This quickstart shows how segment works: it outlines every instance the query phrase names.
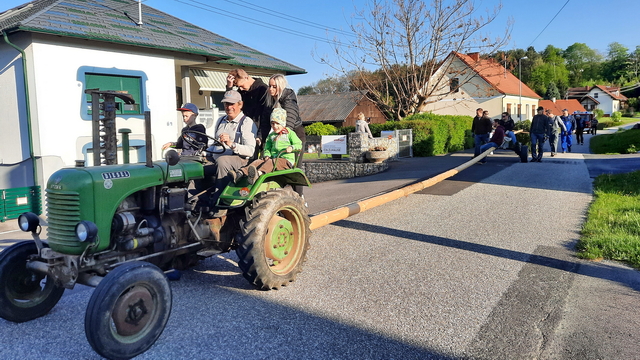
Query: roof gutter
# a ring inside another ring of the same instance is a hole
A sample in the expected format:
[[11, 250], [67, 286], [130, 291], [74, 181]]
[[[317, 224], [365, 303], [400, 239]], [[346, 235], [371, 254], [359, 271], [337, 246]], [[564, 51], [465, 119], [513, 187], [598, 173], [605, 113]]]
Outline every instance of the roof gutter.
[[28, 85], [27, 65], [26, 60], [26, 55], [23, 49], [10, 42], [5, 31], [0, 31], [2, 33], [4, 41], [10, 46], [17, 50], [21, 54], [23, 69], [23, 76], [26, 108], [27, 122], [29, 145], [29, 155], [32, 162], [34, 185], [37, 186], [38, 184], [38, 174], [37, 169], [36, 158], [34, 154], [33, 138], [32, 129], [32, 121], [30, 109], [30, 99]]

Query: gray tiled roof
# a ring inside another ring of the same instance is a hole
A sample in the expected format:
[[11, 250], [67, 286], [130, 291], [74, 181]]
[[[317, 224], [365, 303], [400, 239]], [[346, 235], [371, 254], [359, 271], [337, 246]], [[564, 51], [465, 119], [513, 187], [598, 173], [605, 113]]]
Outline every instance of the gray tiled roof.
[[150, 7], [142, 4], [143, 25], [137, 25], [138, 17], [138, 2], [130, 0], [36, 0], [0, 13], [0, 30], [9, 33], [20, 31], [43, 33], [145, 47], [208, 56], [222, 63], [283, 71], [287, 74], [298, 74], [305, 73], [304, 69], [270, 56]]
[[300, 115], [304, 123], [308, 123], [320, 121], [327, 122], [344, 122], [349, 115], [358, 104], [365, 96], [362, 92], [358, 91], [331, 94], [311, 95], [304, 95], [298, 96], [298, 103], [300, 111]]

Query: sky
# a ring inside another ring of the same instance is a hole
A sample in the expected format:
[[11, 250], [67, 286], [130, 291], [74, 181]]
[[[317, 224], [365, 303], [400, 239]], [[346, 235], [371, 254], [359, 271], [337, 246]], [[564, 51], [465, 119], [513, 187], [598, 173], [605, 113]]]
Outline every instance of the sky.
[[[225, 37], [305, 69], [307, 74], [287, 77], [290, 84], [295, 90], [335, 74], [335, 70], [319, 62], [320, 57], [331, 56], [332, 48], [329, 44], [333, 38], [350, 39], [349, 23], [358, 22], [355, 9], [363, 9], [368, 0], [271, 0], [267, 2], [258, 0], [145, 0], [143, 3]], [[640, 28], [633, 19], [640, 13], [640, 0], [539, 0], [534, 2], [526, 0], [504, 0], [499, 15], [483, 32], [494, 37], [503, 35], [509, 21], [513, 22], [510, 41], [502, 50], [532, 47], [539, 51], [550, 45], [563, 49], [577, 42], [585, 43], [591, 48], [606, 54], [608, 44], [617, 41], [631, 50], [640, 44]], [[480, 17], [500, 4], [500, 0], [475, 0], [474, 4]], [[0, 12], [27, 2], [21, 0], [1, 0]]]

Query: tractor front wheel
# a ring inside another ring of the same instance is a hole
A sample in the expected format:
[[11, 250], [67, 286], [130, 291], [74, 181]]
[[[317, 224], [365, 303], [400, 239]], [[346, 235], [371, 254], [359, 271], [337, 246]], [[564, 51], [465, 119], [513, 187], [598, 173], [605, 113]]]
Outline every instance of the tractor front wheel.
[[266, 290], [277, 289], [293, 281], [301, 270], [309, 247], [310, 221], [303, 199], [290, 189], [279, 189], [260, 194], [245, 211], [245, 219], [241, 223], [241, 236], [240, 245], [236, 251], [239, 258], [239, 265], [245, 278], [259, 289]]
[[170, 315], [172, 302], [172, 296], [170, 287], [164, 274], [157, 266], [146, 262], [136, 261], [118, 266], [105, 277], [99, 284], [92, 295], [88, 305], [85, 317], [85, 331], [87, 339], [94, 350], [104, 357], [111, 359], [128, 359], [143, 353], [151, 347], [163, 332]]
[[24, 241], [15, 244], [0, 252], [0, 317], [10, 321], [19, 323], [35, 319], [48, 313], [58, 302], [63, 294], [65, 289], [56, 285], [52, 277], [47, 275], [32, 271], [26, 267], [28, 259], [39, 252], [34, 241]]

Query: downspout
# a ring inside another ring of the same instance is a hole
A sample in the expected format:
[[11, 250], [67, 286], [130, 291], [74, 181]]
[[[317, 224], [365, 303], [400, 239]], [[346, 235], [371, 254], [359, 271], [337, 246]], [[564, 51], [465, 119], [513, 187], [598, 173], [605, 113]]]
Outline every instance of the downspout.
[[36, 160], [34, 153], [33, 146], [31, 117], [30, 106], [30, 99], [28, 85], [27, 66], [26, 59], [26, 55], [24, 50], [13, 44], [9, 40], [5, 31], [1, 31], [5, 42], [10, 46], [17, 50], [21, 55], [23, 67], [23, 76], [26, 108], [27, 122], [28, 131], [29, 147], [30, 158], [32, 161], [34, 184], [34, 186], [38, 186], [38, 176]]

